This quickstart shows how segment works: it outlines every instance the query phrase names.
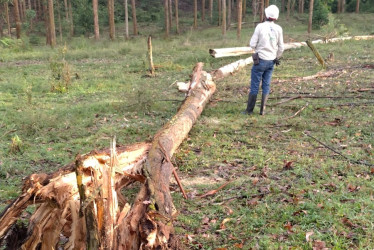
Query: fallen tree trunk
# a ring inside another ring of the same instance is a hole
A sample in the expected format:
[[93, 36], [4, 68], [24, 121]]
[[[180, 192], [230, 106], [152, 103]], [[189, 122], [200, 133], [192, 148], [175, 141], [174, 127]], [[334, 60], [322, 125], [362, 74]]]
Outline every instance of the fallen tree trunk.
[[[177, 113], [155, 136], [152, 144], [142, 143], [126, 147], [117, 148], [118, 154], [111, 153], [109, 149], [98, 152], [94, 151], [86, 155], [78, 156], [76, 162], [68, 165], [51, 175], [42, 174], [30, 176], [24, 184], [23, 194], [5, 209], [0, 218], [0, 239], [7, 238], [9, 229], [17, 220], [25, 209], [35, 202], [42, 203], [37, 208], [30, 220], [26, 237], [20, 240], [22, 244], [21, 249], [56, 249], [58, 244], [66, 249], [83, 249], [88, 248], [111, 249], [139, 249], [168, 248], [173, 236], [173, 229], [172, 222], [175, 211], [169, 189], [169, 182], [173, 168], [170, 158], [181, 143], [185, 138], [212, 95], [215, 91], [215, 85], [210, 74], [202, 71], [202, 63], [196, 65], [192, 80], [194, 85]], [[120, 193], [121, 188], [137, 181], [143, 184], [131, 208], [128, 202]], [[65, 243], [61, 244], [61, 237], [66, 238]]]
[[[210, 55], [216, 58], [226, 57], [233, 56], [237, 56], [254, 53], [253, 49], [249, 47], [235, 47], [231, 48], [227, 48], [209, 49], [209, 51]], [[367, 40], [374, 39], [374, 35], [368, 35], [366, 36], [355, 36], [343, 37], [328, 39], [321, 39], [313, 41], [312, 40], [312, 44], [337, 42], [348, 40]], [[295, 48], [304, 47], [302, 46], [307, 46], [307, 42], [295, 42], [291, 43], [287, 43], [284, 45], [285, 49], [285, 50]]]

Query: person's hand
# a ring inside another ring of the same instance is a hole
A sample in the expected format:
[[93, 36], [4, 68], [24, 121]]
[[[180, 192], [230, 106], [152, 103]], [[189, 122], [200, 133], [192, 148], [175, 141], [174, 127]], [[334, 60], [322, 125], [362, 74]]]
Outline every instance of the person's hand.
[[274, 64], [277, 66], [281, 65], [280, 64], [280, 58], [277, 58], [273, 60]]

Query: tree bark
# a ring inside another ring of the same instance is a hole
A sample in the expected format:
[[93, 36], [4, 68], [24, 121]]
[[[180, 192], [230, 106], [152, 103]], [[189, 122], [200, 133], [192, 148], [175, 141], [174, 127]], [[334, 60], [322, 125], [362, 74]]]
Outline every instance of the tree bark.
[[172, 9], [172, 0], [169, 0], [168, 7], [169, 16], [168, 14], [169, 18], [169, 33], [172, 27], [172, 14], [173, 16], [172, 12], [173, 14]]
[[138, 34], [137, 22], [136, 13], [136, 5], [135, 0], [131, 0], [132, 10], [132, 15], [133, 29], [133, 33], [136, 37]]
[[18, 0], [13, 0], [14, 10], [15, 19], [16, 25], [16, 38], [19, 39], [21, 38], [21, 22], [20, 18]]
[[281, 0], [281, 13], [284, 13], [285, 11], [285, 0]]
[[[59, 1], [56, 1], [57, 6], [58, 20], [59, 35], [60, 39], [60, 43], [62, 43], [63, 38], [62, 29], [61, 11], [61, 10], [60, 6]], [[31, 22], [31, 26], [30, 29], [32, 29], [32, 20], [29, 22]]]
[[307, 40], [306, 43], [318, 60], [321, 65], [325, 70], [326, 66], [326, 65], [324, 60], [318, 51], [312, 43], [311, 41]]
[[108, 9], [109, 27], [109, 36], [111, 40], [114, 40], [115, 38], [115, 29], [114, 12], [114, 0], [108, 0]]
[[245, 19], [246, 15], [247, 7], [247, 0], [243, 0], [242, 7], [242, 11], [243, 9], [242, 14], [242, 19]]
[[68, 5], [67, 0], [64, 0], [64, 5], [65, 15], [65, 19], [67, 23], [69, 22], [69, 18]]
[[242, 18], [242, 0], [238, 0], [237, 3], [237, 20], [238, 24], [237, 29], [237, 38], [240, 39], [241, 34]]
[[124, 4], [125, 16], [125, 38], [128, 39], [129, 39], [129, 31], [128, 18], [129, 20], [128, 15], [128, 0], [124, 0]]
[[[99, 40], [100, 38], [99, 28], [98, 11], [98, 0], [94, 0], [92, 1], [93, 9], [94, 25], [94, 34], [95, 40]], [[109, 1], [111, 0], [108, 0], [108, 5], [109, 3]]]
[[265, 0], [265, 4], [264, 5], [266, 9], [269, 5], [269, 0]]
[[286, 20], [288, 21], [290, 16], [291, 6], [291, 1], [293, 0], [287, 0], [287, 13]]
[[309, 11], [308, 27], [308, 35], [310, 36], [312, 28], [313, 12], [314, 0], [310, 0]]
[[224, 35], [225, 37], [226, 33], [226, 27], [227, 29], [226, 24], [227, 19], [226, 16], [227, 11], [226, 8], [226, 0], [222, 0], [222, 35]]

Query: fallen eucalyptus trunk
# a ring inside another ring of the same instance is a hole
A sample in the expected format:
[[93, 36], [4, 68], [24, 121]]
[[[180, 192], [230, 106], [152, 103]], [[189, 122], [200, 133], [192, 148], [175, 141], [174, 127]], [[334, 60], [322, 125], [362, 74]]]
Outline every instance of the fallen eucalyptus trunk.
[[[210, 55], [216, 58], [226, 57], [233, 56], [237, 56], [254, 53], [253, 49], [249, 47], [235, 47], [231, 48], [226, 48], [210, 49], [209, 51]], [[328, 39], [321, 39], [313, 41], [312, 40], [312, 44], [337, 42], [347, 40], [365, 40], [374, 39], [374, 35], [368, 35], [366, 36], [355, 36], [343, 37]], [[285, 46], [285, 50], [294, 48], [298, 48], [303, 46], [307, 46], [307, 42], [295, 42], [291, 43], [287, 43], [283, 46]]]
[[[195, 67], [192, 78], [189, 92], [176, 115], [156, 134], [152, 143], [141, 143], [125, 147], [116, 147], [98, 152], [94, 151], [86, 155], [78, 156], [75, 162], [50, 175], [44, 174], [36, 174], [29, 176], [24, 184], [21, 196], [8, 206], [0, 216], [0, 239], [11, 241], [12, 233], [10, 229], [29, 205], [36, 204], [37, 208], [31, 217], [27, 229], [27, 235], [12, 244], [18, 249], [56, 249], [60, 247], [67, 249], [157, 249], [177, 248], [173, 242], [173, 217], [176, 211], [173, 204], [169, 188], [170, 178], [174, 168], [170, 160], [175, 151], [186, 137], [212, 95], [215, 91], [215, 85], [210, 74], [202, 71], [202, 62]], [[135, 182], [139, 182], [141, 187], [132, 207], [121, 193], [121, 189]]]

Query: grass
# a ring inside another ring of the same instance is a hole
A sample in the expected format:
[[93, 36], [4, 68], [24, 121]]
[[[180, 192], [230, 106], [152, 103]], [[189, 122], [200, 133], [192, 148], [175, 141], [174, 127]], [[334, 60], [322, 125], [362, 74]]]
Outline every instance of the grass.
[[[339, 73], [334, 77], [311, 80], [295, 80], [294, 78], [316, 74], [321, 68], [308, 47], [285, 52], [281, 66], [276, 68], [273, 77], [272, 90], [266, 115], [241, 116], [240, 112], [245, 108], [249, 83], [250, 67], [220, 81], [213, 99], [207, 107], [174, 157], [186, 190], [194, 199], [184, 200], [179, 192], [173, 191], [174, 202], [180, 213], [174, 225], [183, 245], [190, 249], [271, 249], [280, 248], [311, 249], [319, 244], [334, 249], [369, 249], [374, 248], [372, 218], [374, 214], [373, 195], [373, 168], [353, 161], [363, 161], [373, 164], [373, 100], [371, 91], [358, 92], [359, 89], [373, 88], [373, 69], [364, 65], [373, 65], [374, 47], [372, 41], [347, 41], [339, 43], [315, 45], [324, 57], [333, 52], [335, 61], [329, 62], [329, 69], [336, 69]], [[146, 34], [128, 41], [120, 40], [110, 42], [105, 39], [97, 42], [77, 37], [67, 42], [66, 60], [70, 67], [71, 85], [66, 93], [50, 92], [52, 73], [49, 66], [52, 60], [61, 60], [61, 48], [30, 47], [26, 50], [7, 48], [0, 48], [0, 178], [0, 209], [19, 195], [22, 178], [34, 172], [51, 172], [72, 161], [77, 153], [84, 153], [96, 148], [108, 147], [111, 137], [115, 134], [119, 144], [129, 144], [151, 139], [158, 129], [175, 114], [183, 97], [171, 84], [188, 79], [196, 62], [205, 62], [204, 70], [211, 71], [238, 58], [213, 59], [208, 54], [208, 48], [246, 46], [253, 30], [250, 16], [240, 39], [236, 39], [236, 32], [233, 28], [222, 38], [219, 27], [200, 28], [197, 32], [187, 27], [184, 35], [163, 39], [159, 32], [153, 38], [154, 63], [158, 66], [156, 78], [147, 78], [146, 47]], [[372, 15], [348, 15], [335, 17], [352, 35], [369, 34], [371, 27], [357, 24], [374, 22]], [[294, 18], [288, 21], [281, 17], [280, 22], [284, 30], [286, 42], [292, 39], [302, 41], [307, 39], [305, 23]], [[201, 199], [195, 196], [217, 188], [229, 180], [230, 184], [213, 196]], [[351, 161], [331, 151], [306, 133], [347, 156]], [[298, 95], [305, 97], [280, 105], [273, 105], [281, 100]], [[316, 38], [323, 34], [324, 29], [313, 33]], [[17, 135], [19, 148], [12, 146]], [[314, 95], [321, 98], [306, 98]], [[178, 190], [174, 183], [171, 189]]]

